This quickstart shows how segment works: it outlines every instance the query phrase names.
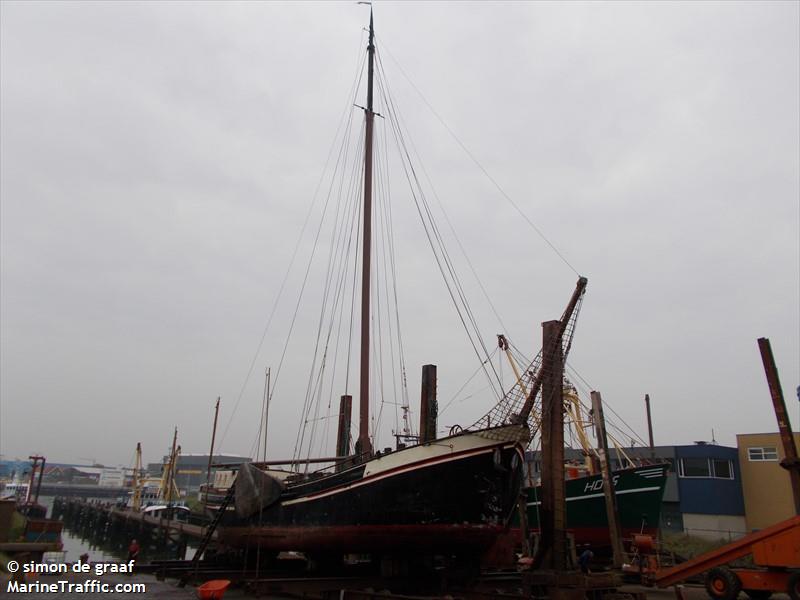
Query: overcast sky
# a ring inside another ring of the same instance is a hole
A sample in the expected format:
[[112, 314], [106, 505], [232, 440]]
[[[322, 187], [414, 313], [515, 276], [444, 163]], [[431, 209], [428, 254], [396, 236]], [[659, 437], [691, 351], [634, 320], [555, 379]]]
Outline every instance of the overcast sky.
[[[736, 433], [774, 431], [776, 425], [755, 339], [770, 337], [795, 428], [800, 417], [795, 390], [800, 382], [800, 65], [799, 2], [651, 3], [378, 3], [374, 5], [378, 46], [395, 101], [439, 199], [514, 343], [532, 356], [541, 342], [540, 322], [559, 317], [577, 277], [524, 220], [451, 136], [449, 129], [589, 284], [569, 363], [639, 432], [646, 432], [643, 395], [652, 397], [657, 444], [681, 444], [710, 439], [733, 446]], [[349, 94], [363, 48], [368, 9], [355, 3], [1, 2], [0, 30], [0, 453], [9, 458], [41, 452], [51, 461], [130, 464], [138, 440], [148, 462], [160, 459], [177, 424], [183, 452], [206, 452], [216, 396], [221, 396], [222, 452], [250, 454], [257, 431], [265, 368], [278, 365], [315, 231], [308, 228], [259, 355], [255, 354], [324, 168], [343, 110], [363, 119]], [[438, 364], [440, 406], [450, 403], [439, 425], [470, 424], [494, 402], [479, 377], [456, 395], [478, 364], [438, 278], [402, 178], [392, 184], [398, 255], [398, 282], [412, 411], [417, 407], [421, 364]], [[269, 448], [272, 457], [291, 456], [313, 347], [320, 287], [308, 287], [272, 407]], [[456, 245], [452, 249], [487, 346], [493, 346], [500, 326]]]

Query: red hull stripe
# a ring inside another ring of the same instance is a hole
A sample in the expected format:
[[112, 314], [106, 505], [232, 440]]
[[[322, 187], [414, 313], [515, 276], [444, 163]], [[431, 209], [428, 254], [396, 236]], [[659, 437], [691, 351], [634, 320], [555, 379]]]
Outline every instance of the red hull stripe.
[[[492, 446], [466, 450], [456, 453], [431, 458], [415, 462], [409, 465], [404, 465], [365, 477], [355, 482], [299, 498], [285, 501], [283, 505], [291, 505], [315, 500], [370, 484], [383, 479], [418, 469], [486, 453], [491, 453], [497, 448], [511, 448], [518, 444], [499, 443]], [[517, 447], [518, 454], [522, 454]]]

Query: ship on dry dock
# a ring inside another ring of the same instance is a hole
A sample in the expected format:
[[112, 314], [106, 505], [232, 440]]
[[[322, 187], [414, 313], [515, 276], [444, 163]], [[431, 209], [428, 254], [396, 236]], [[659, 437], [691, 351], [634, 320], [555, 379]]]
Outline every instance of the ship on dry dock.
[[[385, 552], [394, 550], [478, 554], [488, 549], [507, 528], [517, 506], [523, 475], [524, 450], [531, 438], [530, 416], [542, 386], [541, 351], [512, 389], [473, 427], [451, 431], [447, 438], [421, 437], [416, 445], [398, 444], [395, 450], [374, 451], [370, 430], [371, 320], [372, 262], [373, 131], [376, 112], [373, 95], [376, 53], [373, 23], [370, 17], [363, 144], [363, 191], [361, 208], [361, 316], [358, 436], [353, 453], [349, 441], [349, 414], [340, 425], [336, 463], [326, 470], [310, 473], [294, 468], [288, 471], [273, 470], [266, 464], [247, 464], [240, 466], [233, 485], [217, 509], [219, 543], [226, 548], [256, 547], [269, 551], [295, 550], [329, 554]], [[580, 277], [563, 314], [556, 340], [564, 357], [568, 352], [587, 280]], [[382, 112], [395, 128], [397, 121], [389, 103]]]

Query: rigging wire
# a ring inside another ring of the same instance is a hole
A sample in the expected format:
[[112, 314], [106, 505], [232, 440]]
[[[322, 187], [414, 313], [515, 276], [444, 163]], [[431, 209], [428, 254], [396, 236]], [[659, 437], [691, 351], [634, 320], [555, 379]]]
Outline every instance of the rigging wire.
[[[347, 266], [353, 245], [353, 241], [358, 242], [358, 225], [356, 225], [356, 233], [354, 237], [352, 227], [347, 240], [347, 247], [343, 250], [341, 266], [340, 295], [337, 300], [339, 308], [339, 312], [337, 318], [337, 329], [335, 337], [334, 358], [331, 373], [327, 407], [328, 415], [331, 416], [331, 403], [334, 397], [335, 376], [337, 371], [338, 359], [341, 340], [342, 325], [344, 321], [344, 311], [345, 303], [343, 294], [346, 292], [347, 278]], [[327, 444], [330, 427], [330, 421], [326, 421], [325, 426], [325, 433], [320, 445], [320, 451], [322, 454], [323, 449]], [[360, 213], [357, 200], [355, 206], [352, 210], [354, 215], [350, 222], [356, 222]]]
[[[317, 412], [320, 404], [312, 402], [314, 397], [320, 393], [327, 355], [327, 350], [330, 340], [333, 324], [333, 314], [340, 295], [341, 285], [337, 286], [337, 290], [334, 294], [334, 308], [331, 312], [331, 319], [320, 358], [320, 346], [325, 316], [327, 314], [332, 282], [338, 277], [334, 276], [335, 257], [339, 257], [340, 253], [334, 250], [329, 255], [328, 266], [317, 331], [317, 337], [303, 409], [303, 425], [299, 431], [295, 446], [295, 456], [300, 456], [306, 435], [306, 426], [312, 406], [314, 403]], [[355, 166], [350, 173], [350, 187], [346, 197], [351, 198], [351, 204], [356, 207], [360, 204], [358, 194], [353, 193], [357, 188], [357, 184], [360, 172]], [[342, 238], [336, 238], [337, 229], [343, 237], [346, 230], [344, 226], [338, 227], [339, 214], [345, 214], [346, 210], [341, 212], [341, 186], [340, 191], [334, 229], [331, 244], [335, 250]], [[318, 376], [314, 385], [314, 374], [319, 356], [321, 361]], [[309, 454], [313, 441], [315, 428], [313, 424], [309, 443]], [[346, 258], [342, 258], [340, 265], [342, 276], [346, 273], [343, 266], [347, 262]], [[350, 242], [352, 242], [353, 219], [350, 219]], [[347, 141], [351, 138], [347, 137], [343, 141], [342, 149], [347, 146]], [[345, 151], [338, 164], [344, 164]], [[324, 219], [324, 213], [320, 225], [321, 232]], [[363, 135], [363, 123], [359, 133]], [[356, 155], [356, 166], [360, 157]], [[343, 283], [345, 279], [343, 277], [338, 280]], [[347, 219], [343, 215], [342, 224]], [[347, 249], [352, 246], [348, 242]]]
[[[319, 178], [302, 226], [293, 250], [291, 258], [283, 277], [276, 297], [246, 375], [239, 392], [232, 411], [220, 438], [220, 447], [222, 446], [248, 384], [265, 339], [272, 323], [278, 305], [282, 296], [314, 208], [317, 202], [319, 192], [334, 150], [338, 136], [352, 103], [348, 103], [341, 116], [322, 171]], [[363, 33], [362, 31], [357, 63], [363, 64], [366, 58], [366, 53], [363, 49]], [[363, 68], [357, 68], [355, 80], [351, 89], [356, 88], [361, 79]], [[275, 379], [275, 384], [280, 371], [279, 366]], [[284, 360], [282, 355], [281, 364]]]
[[[626, 422], [624, 418], [620, 415], [604, 400], [603, 405], [604, 410], [611, 412], [627, 429], [625, 430], [613, 420], [606, 418], [607, 428], [612, 428], [620, 434], [628, 437], [632, 434], [633, 438], [644, 446], [648, 445], [640, 435]], [[594, 389], [571, 364], [565, 364], [565, 366], [573, 374], [590, 390]], [[584, 404], [584, 408], [591, 409], [591, 407]]]
[[[320, 318], [317, 324], [317, 338], [303, 409], [303, 426], [295, 445], [295, 458], [299, 458], [304, 446], [307, 425], [312, 425], [307, 442], [308, 458], [312, 450], [318, 423], [323, 422], [325, 429], [320, 448], [327, 443], [333, 394], [342, 329], [345, 318], [345, 295], [351, 291], [345, 373], [345, 394], [348, 390], [352, 350], [358, 252], [352, 253], [353, 274], [352, 285], [348, 285], [348, 266], [351, 262], [354, 222], [356, 246], [361, 234], [360, 218], [350, 219], [349, 236], [344, 225], [349, 214], [361, 215], [360, 195], [348, 195], [355, 200], [342, 203], [345, 161], [350, 138], [344, 134], [317, 232], [272, 389], [277, 383], [317, 249], [329, 205], [333, 198], [334, 181], [339, 173], [339, 187], [329, 251]], [[378, 335], [370, 351], [373, 357], [371, 380], [379, 393], [370, 396], [380, 399], [380, 410], [372, 413], [372, 438], [377, 436], [386, 403], [395, 407], [395, 431], [399, 430], [397, 406], [408, 407], [408, 394], [400, 324], [394, 239], [392, 235], [391, 195], [388, 177], [383, 177], [384, 160], [387, 174], [389, 170], [388, 151], [376, 161], [377, 202], [373, 218], [386, 235], [375, 249], [377, 259], [372, 267], [377, 271], [382, 260], [381, 278], [376, 278], [371, 291], [375, 313], [368, 316]], [[496, 369], [491, 359], [499, 349], [489, 354], [452, 259], [447, 249], [411, 157], [413, 153], [451, 232], [482, 292], [503, 329], [504, 324], [463, 246], [411, 139], [407, 145], [401, 126], [402, 118], [390, 94], [380, 54], [376, 53], [378, 90], [386, 104], [386, 112], [416, 208], [443, 279], [473, 349], [481, 362], [478, 368], [441, 410], [442, 415], [478, 373], [483, 370], [494, 393], [503, 398], [502, 363]], [[225, 438], [271, 324], [306, 230], [345, 118], [343, 115], [289, 264], [245, 380], [221, 439]], [[570, 269], [577, 274], [575, 269], [478, 161], [433, 108], [387, 49], [387, 53], [438, 120], [496, 188]], [[400, 402], [398, 402], [398, 379], [396, 370], [392, 370], [391, 392], [394, 402], [386, 399], [390, 383], [385, 378], [384, 351], [390, 365], [400, 364]], [[326, 371], [330, 381], [326, 414], [320, 414]], [[521, 351], [512, 345], [512, 355], [523, 364], [530, 364]], [[611, 407], [607, 408], [643, 443], [642, 439]], [[355, 169], [351, 172], [350, 187], [357, 189], [357, 174], [364, 174]], [[586, 380], [569, 364], [564, 365], [588, 386]], [[344, 132], [352, 132], [352, 109]], [[575, 435], [570, 428], [568, 435], [569, 444], [575, 443]], [[351, 91], [360, 87], [361, 78], [359, 74]], [[383, 135], [384, 149], [388, 148], [388, 135]], [[571, 334], [567, 339], [566, 355], [573, 338]], [[260, 439], [263, 423], [260, 423], [256, 444]], [[384, 326], [387, 332], [386, 342], [382, 334]], [[385, 322], [381, 317], [385, 309], [387, 316]], [[395, 357], [395, 341], [398, 353]]]
[[[615, 420], [606, 416], [606, 426], [609, 431], [613, 431], [620, 435], [630, 437], [644, 446], [648, 445], [642, 438], [613, 408], [608, 402], [604, 401], [604, 408], [621, 421], [621, 424]], [[582, 382], [584, 395], [588, 395], [591, 390], [595, 389], [577, 370], [570, 362], [565, 361], [565, 369]], [[508, 342], [515, 360], [519, 364], [529, 364], [530, 362], [518, 347], [516, 347], [510, 339], [506, 336]], [[593, 407], [581, 398], [581, 406], [589, 413]]]
[[[482, 365], [479, 365], [472, 374], [465, 382], [456, 392], [446, 404], [441, 408], [439, 412], [439, 416], [443, 415], [444, 413], [451, 405], [466, 387], [482, 369]], [[492, 355], [492, 357], [498, 352], [497, 348]], [[469, 396], [461, 400], [466, 400]]]
[[[423, 225], [427, 227], [426, 223], [430, 225], [430, 229], [438, 245], [432, 248], [435, 255], [438, 249], [450, 277], [452, 284], [458, 295], [458, 301], [453, 300], [460, 315], [462, 307], [473, 330], [478, 343], [483, 351], [483, 356], [478, 353], [479, 358], [484, 364], [488, 364], [483, 359], [489, 354], [482, 337], [473, 312], [470, 306], [464, 289], [443, 239], [417, 175], [414, 164], [411, 160], [400, 125], [400, 113], [395, 110], [393, 114], [395, 118], [396, 130], [398, 141], [402, 148], [403, 155], [407, 158], [410, 171], [414, 178], [414, 182], [419, 192], [419, 197], [425, 212], [423, 219]], [[494, 378], [500, 385], [500, 393], [503, 389], [493, 363], [489, 362]], [[494, 387], [494, 382], [487, 372], [490, 384]], [[447, 274], [443, 273], [443, 277], [447, 283]], [[465, 324], [466, 333], [471, 337], [470, 333]], [[499, 392], [495, 391], [496, 395], [500, 396]]]
[[[391, 302], [389, 293], [391, 276], [395, 275], [389, 268], [387, 258], [389, 253], [388, 246], [391, 242], [390, 234], [391, 230], [390, 213], [391, 199], [389, 190], [388, 165], [384, 165], [383, 161], [388, 161], [388, 156], [382, 151], [380, 140], [385, 140], [385, 136], [379, 136], [379, 143], [375, 145], [376, 154], [375, 171], [376, 188], [380, 191], [376, 196], [378, 210], [375, 215], [379, 223], [382, 234], [380, 238], [381, 243], [377, 248], [376, 267], [382, 263], [381, 275], [378, 279], [376, 293], [376, 312], [378, 316], [378, 327], [377, 342], [379, 349], [381, 401], [381, 411], [386, 403], [394, 406], [394, 431], [398, 430], [399, 421], [397, 389], [397, 378], [394, 348], [395, 332], [392, 326], [392, 320], [390, 312]], [[384, 394], [383, 363], [383, 343], [384, 337], [381, 333], [382, 322], [380, 306], [381, 298], [385, 300], [386, 314], [386, 328], [388, 332], [388, 363], [391, 367], [391, 391], [394, 402], [387, 402]], [[375, 429], [380, 429], [380, 415]], [[395, 313], [399, 312], [399, 308], [395, 305]]]
[[445, 129], [468, 156], [484, 174], [500, 193], [512, 206], [561, 260], [564, 264], [576, 274], [580, 276], [580, 274], [575, 268], [532, 220], [527, 215], [519, 206], [505, 191], [495, 179], [453, 131], [439, 114], [433, 107], [394, 57], [385, 42], [381, 40], [381, 47], [385, 49], [390, 58], [398, 68], [403, 76], [417, 93], [428, 108]]
[[[331, 181], [331, 187], [328, 193], [314, 243], [314, 247], [308, 264], [290, 329], [290, 333], [286, 340], [281, 361], [283, 361], [291, 334], [308, 277], [314, 258], [319, 240], [325, 220], [325, 215], [332, 196], [333, 184], [336, 177], [336, 173], [340, 172], [339, 166], [345, 163], [347, 143], [350, 138], [350, 135], [343, 135], [339, 156]], [[319, 353], [321, 326], [326, 309], [331, 278], [329, 272], [325, 286], [325, 292], [323, 296], [323, 303], [318, 330], [316, 347], [312, 363], [312, 375], [309, 379], [303, 410], [304, 418], [304, 424], [298, 432], [294, 453], [295, 458], [299, 455], [306, 429], [305, 422], [307, 422], [313, 390], [313, 372]], [[347, 131], [352, 131], [352, 112], [351, 108]]]
[[[324, 207], [323, 213], [314, 243], [312, 254], [309, 260], [305, 275], [298, 300], [292, 320], [289, 334], [287, 336], [279, 368], [282, 364], [299, 309], [299, 307], [316, 251], [319, 238], [321, 234], [325, 216], [330, 198], [330, 192]], [[312, 393], [312, 378], [310, 378], [306, 393], [306, 401], [304, 405], [304, 412], [307, 417], [309, 406], [309, 399]], [[312, 368], [316, 364], [319, 348], [319, 327], [316, 347], [312, 363]], [[295, 453], [302, 444], [302, 443], [298, 443], [295, 448]], [[305, 426], [301, 430], [303, 436], [305, 433]], [[325, 296], [322, 301], [325, 302]], [[297, 433], [300, 437], [300, 432]]]
[[[446, 287], [469, 340], [475, 353], [483, 367], [494, 393], [499, 399], [502, 395], [502, 388], [499, 392], [494, 382], [499, 379], [492, 363], [484, 360], [489, 354], [480, 335], [480, 331], [452, 262], [425, 196], [400, 126], [400, 116], [390, 95], [384, 93], [384, 98], [387, 104], [387, 112], [397, 148], [400, 155], [403, 169], [410, 186], [410, 191], [422, 223], [425, 233]], [[383, 78], [382, 62], [379, 57], [378, 62], [379, 83]], [[486, 368], [486, 363], [492, 370], [494, 380]], [[384, 86], [379, 84], [379, 90], [384, 91]], [[483, 349], [483, 356], [478, 348], [478, 345]]]
[[[384, 209], [383, 214], [386, 234], [383, 239], [387, 247], [384, 251], [384, 276], [391, 274], [391, 300], [388, 295], [389, 291], [388, 281], [386, 286], [387, 300], [387, 306], [394, 305], [394, 317], [400, 374], [399, 381], [404, 423], [403, 433], [410, 436], [414, 431], [409, 421], [410, 411], [407, 383], [404, 344], [403, 346], [398, 294], [396, 248], [394, 233], [391, 193], [391, 180], [389, 176], [389, 137], [384, 129], [379, 129], [382, 133], [380, 139], [383, 143], [383, 150], [381, 156], [384, 162], [382, 165], [378, 160], [379, 169], [386, 169], [383, 172], [379, 171], [379, 181], [383, 187]], [[380, 88], [382, 85], [382, 81], [379, 76], [378, 81]], [[398, 384], [393, 381], [395, 392]], [[388, 255], [389, 265], [385, 264]], [[388, 321], [391, 330], [391, 317]], [[395, 364], [394, 355], [391, 364]], [[395, 373], [393, 369], [393, 378]]]
[[[503, 331], [507, 329], [501, 317], [476, 270], [459, 237], [445, 208], [444, 204], [441, 200], [430, 176], [422, 160], [417, 160], [420, 168], [430, 188], [440, 210], [444, 216], [446, 223], [479, 287]], [[409, 136], [409, 143], [414, 153], [418, 158], [421, 156], [414, 143], [412, 138]], [[383, 73], [383, 67], [379, 53], [378, 60]]]

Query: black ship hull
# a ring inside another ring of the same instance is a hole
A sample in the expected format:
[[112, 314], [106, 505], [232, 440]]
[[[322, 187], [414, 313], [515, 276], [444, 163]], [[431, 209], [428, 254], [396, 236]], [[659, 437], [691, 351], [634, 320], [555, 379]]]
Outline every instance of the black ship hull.
[[288, 487], [277, 501], [245, 519], [237, 517], [233, 511], [224, 516], [219, 532], [219, 542], [230, 547], [260, 547], [265, 550], [358, 553], [397, 550], [455, 551], [487, 549], [507, 526], [517, 504], [522, 479], [523, 449], [517, 441], [489, 439], [479, 433], [467, 433], [387, 455], [328, 477]]

